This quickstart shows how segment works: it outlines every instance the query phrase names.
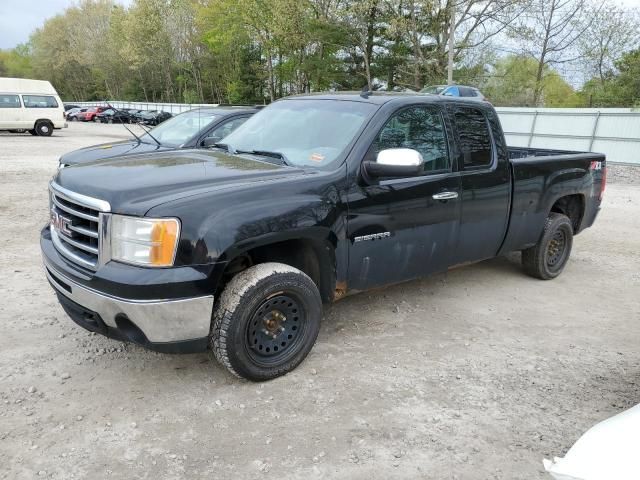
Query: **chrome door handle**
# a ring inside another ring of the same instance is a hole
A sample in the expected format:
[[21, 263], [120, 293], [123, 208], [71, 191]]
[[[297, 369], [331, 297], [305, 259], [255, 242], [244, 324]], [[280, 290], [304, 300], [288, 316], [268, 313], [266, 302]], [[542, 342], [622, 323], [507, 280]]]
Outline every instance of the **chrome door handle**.
[[433, 195], [432, 198], [436, 200], [447, 200], [454, 199], [458, 198], [458, 193], [456, 192], [447, 191], [439, 193]]

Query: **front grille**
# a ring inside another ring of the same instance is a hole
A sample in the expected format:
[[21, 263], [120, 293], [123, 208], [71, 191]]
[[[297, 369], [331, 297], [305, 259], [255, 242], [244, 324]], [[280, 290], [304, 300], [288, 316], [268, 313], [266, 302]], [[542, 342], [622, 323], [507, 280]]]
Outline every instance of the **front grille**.
[[101, 248], [101, 239], [104, 235], [107, 221], [106, 213], [110, 210], [109, 203], [72, 192], [52, 183], [50, 189], [51, 224], [50, 229], [55, 248], [59, 253], [80, 266], [93, 270], [104, 260]]

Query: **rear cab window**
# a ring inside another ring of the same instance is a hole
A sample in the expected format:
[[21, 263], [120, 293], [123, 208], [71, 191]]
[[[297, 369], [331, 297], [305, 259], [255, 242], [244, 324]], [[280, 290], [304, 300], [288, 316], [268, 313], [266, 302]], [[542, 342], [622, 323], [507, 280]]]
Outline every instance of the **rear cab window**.
[[21, 106], [20, 100], [18, 95], [8, 94], [0, 94], [0, 108], [20, 108]]
[[56, 97], [45, 95], [22, 95], [22, 98], [25, 108], [58, 108], [58, 103], [55, 98]]
[[493, 162], [493, 142], [491, 133], [487, 119], [484, 113], [479, 109], [468, 107], [459, 107], [455, 109], [454, 116], [459, 144], [463, 158], [463, 170], [484, 169], [490, 168]]

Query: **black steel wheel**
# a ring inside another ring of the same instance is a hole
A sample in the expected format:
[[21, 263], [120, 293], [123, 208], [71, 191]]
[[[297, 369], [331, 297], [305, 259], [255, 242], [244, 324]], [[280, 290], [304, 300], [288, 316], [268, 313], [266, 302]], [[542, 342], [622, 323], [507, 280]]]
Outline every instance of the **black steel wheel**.
[[283, 375], [297, 367], [305, 358], [315, 343], [319, 329], [322, 312], [322, 304], [317, 286], [305, 273], [288, 265], [277, 263], [264, 263], [252, 267], [236, 275], [224, 289], [214, 308], [210, 344], [216, 359], [234, 375], [256, 381], [263, 381]]
[[573, 233], [573, 226], [569, 218], [563, 214], [552, 212], [547, 219], [543, 232], [538, 243], [534, 246], [522, 251], [522, 261], [525, 271], [530, 275], [545, 280], [553, 279], [559, 275], [563, 270], [569, 259], [572, 247]]
[[278, 294], [265, 300], [256, 310], [253, 316], [247, 325], [247, 352], [255, 362], [267, 366], [282, 363], [291, 353], [295, 351], [300, 340], [304, 338], [306, 326], [306, 313], [297, 300], [289, 295]]

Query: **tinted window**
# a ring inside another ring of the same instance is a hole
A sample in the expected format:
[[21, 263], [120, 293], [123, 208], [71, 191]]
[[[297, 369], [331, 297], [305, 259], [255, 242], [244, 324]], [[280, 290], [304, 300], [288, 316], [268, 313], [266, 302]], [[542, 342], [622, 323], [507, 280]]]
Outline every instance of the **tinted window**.
[[437, 109], [426, 107], [411, 107], [402, 110], [393, 115], [380, 132], [374, 143], [375, 154], [382, 150], [393, 148], [408, 148], [416, 150], [421, 154], [425, 162], [425, 174], [436, 171], [449, 170], [449, 159], [445, 131], [441, 115]]
[[459, 140], [460, 147], [462, 151], [464, 159], [464, 169], [468, 168], [488, 166], [492, 163], [492, 143], [488, 124], [484, 114], [480, 111], [472, 108], [459, 108], [455, 114], [455, 119]]
[[460, 96], [460, 92], [458, 87], [448, 87], [443, 93], [443, 95], [452, 96]]
[[249, 117], [243, 117], [239, 118], [236, 118], [226, 122], [218, 126], [209, 133], [206, 138], [216, 138], [221, 140], [232, 132], [238, 127], [244, 123]]
[[21, 106], [19, 98], [17, 95], [12, 95], [0, 94], [0, 108], [20, 108]]
[[23, 101], [26, 108], [57, 108], [58, 104], [56, 100], [53, 96], [27, 95], [22, 95]]
[[477, 95], [476, 91], [472, 88], [466, 87], [459, 87], [460, 95], [463, 97], [473, 97], [477, 96]]

